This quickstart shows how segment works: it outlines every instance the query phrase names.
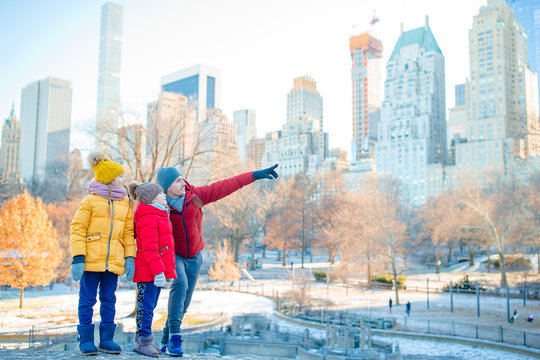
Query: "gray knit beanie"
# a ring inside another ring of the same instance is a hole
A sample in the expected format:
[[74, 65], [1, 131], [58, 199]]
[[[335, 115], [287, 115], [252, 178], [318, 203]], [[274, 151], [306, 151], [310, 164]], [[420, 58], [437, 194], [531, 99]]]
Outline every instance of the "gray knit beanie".
[[160, 185], [152, 183], [143, 183], [131, 182], [128, 186], [132, 197], [140, 203], [151, 204], [156, 197], [164, 190]]

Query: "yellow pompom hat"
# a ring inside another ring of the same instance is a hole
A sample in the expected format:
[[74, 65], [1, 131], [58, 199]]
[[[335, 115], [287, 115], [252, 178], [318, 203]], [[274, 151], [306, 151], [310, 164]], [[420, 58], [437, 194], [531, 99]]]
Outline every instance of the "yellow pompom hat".
[[124, 172], [123, 166], [114, 161], [108, 159], [102, 154], [98, 152], [93, 152], [89, 154], [88, 159], [89, 163], [93, 168], [95, 175], [95, 179], [100, 182], [104, 184], [108, 184], [118, 176], [123, 174]]

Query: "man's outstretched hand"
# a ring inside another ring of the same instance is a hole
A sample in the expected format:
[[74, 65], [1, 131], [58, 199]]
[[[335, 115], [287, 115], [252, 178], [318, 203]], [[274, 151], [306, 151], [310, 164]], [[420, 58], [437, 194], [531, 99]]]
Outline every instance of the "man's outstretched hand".
[[253, 176], [254, 180], [265, 179], [263, 178], [269, 179], [273, 179], [278, 177], [278, 173], [274, 170], [278, 167], [278, 164], [273, 165], [273, 166], [266, 169], [255, 171], [253, 172]]

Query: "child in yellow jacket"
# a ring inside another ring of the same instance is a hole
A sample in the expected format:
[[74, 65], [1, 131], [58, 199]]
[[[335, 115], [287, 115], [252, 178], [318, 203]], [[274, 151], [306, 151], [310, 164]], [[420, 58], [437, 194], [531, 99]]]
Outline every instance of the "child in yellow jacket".
[[[70, 236], [71, 254], [73, 258], [71, 272], [73, 280], [80, 281], [78, 312], [79, 321], [78, 330], [80, 341], [79, 347], [82, 355], [95, 355], [99, 351], [110, 353], [121, 353], [121, 347], [113, 341], [116, 326], [114, 322], [116, 297], [115, 293], [117, 286], [118, 276], [123, 275], [125, 270], [127, 279], [131, 282], [134, 272], [134, 259], [136, 255], [136, 248], [134, 240], [133, 213], [124, 184], [123, 174], [124, 170], [122, 166], [98, 153], [91, 153], [88, 158], [96, 176], [87, 188], [89, 193], [82, 201], [71, 223]], [[99, 291], [101, 320], [99, 328], [100, 334], [100, 342], [97, 350], [94, 341], [93, 306], [95, 305], [98, 287]]]

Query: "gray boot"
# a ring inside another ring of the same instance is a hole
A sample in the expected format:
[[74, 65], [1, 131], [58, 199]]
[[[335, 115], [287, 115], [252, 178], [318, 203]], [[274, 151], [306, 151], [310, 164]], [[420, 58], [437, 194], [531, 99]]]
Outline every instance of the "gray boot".
[[[139, 340], [140, 336], [136, 333], [135, 335], [134, 344], [137, 345], [139, 344]], [[160, 351], [159, 347], [158, 347], [152, 343], [151, 345], [158, 351]]]
[[136, 335], [135, 342], [133, 350], [137, 353], [143, 355], [153, 357], [159, 357], [160, 352], [158, 350], [153, 344], [154, 339], [154, 335], [146, 336], [140, 336]]

